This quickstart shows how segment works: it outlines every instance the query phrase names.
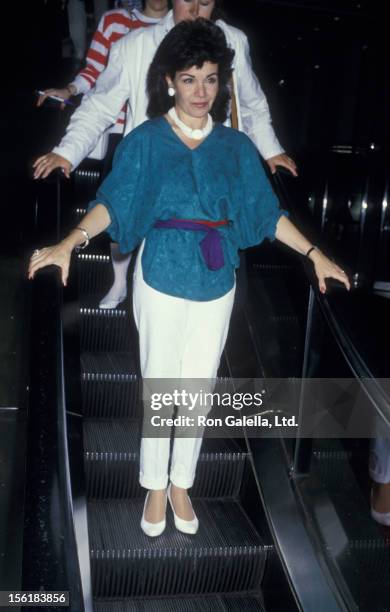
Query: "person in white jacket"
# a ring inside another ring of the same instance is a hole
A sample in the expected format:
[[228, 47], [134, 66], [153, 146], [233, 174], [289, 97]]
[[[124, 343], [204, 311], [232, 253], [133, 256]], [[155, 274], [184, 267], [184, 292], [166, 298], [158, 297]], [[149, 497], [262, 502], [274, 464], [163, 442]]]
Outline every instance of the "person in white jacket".
[[[147, 119], [146, 113], [147, 105], [146, 80], [149, 67], [160, 42], [174, 25], [186, 19], [192, 20], [201, 17], [212, 20], [219, 0], [173, 0], [173, 9], [158, 24], [147, 29], [141, 28], [127, 35], [112, 46], [107, 67], [99, 77], [93, 90], [84, 96], [82, 103], [72, 116], [66, 133], [59, 146], [54, 148], [52, 152], [38, 158], [34, 164], [34, 178], [45, 178], [56, 168], [62, 168], [66, 178], [95, 147], [102, 133], [115, 122], [124, 103], [129, 102], [124, 135], [128, 133]], [[216, 22], [224, 32], [229, 46], [235, 50], [233, 84], [237, 108], [238, 128], [249, 136], [274, 174], [278, 165], [287, 168], [296, 177], [297, 171], [294, 161], [286, 155], [273, 130], [268, 104], [258, 80], [252, 70], [247, 38], [242, 31], [218, 19]], [[100, 307], [113, 308], [126, 297], [129, 256], [120, 266], [114, 267], [115, 279], [109, 294], [100, 302]]]

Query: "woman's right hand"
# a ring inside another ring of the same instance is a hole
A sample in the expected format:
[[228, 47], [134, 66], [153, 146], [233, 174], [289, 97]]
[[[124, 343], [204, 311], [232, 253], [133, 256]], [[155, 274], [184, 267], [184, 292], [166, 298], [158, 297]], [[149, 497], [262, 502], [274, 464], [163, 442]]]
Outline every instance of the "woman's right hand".
[[28, 270], [28, 277], [30, 280], [34, 278], [36, 272], [42, 268], [51, 265], [55, 265], [61, 268], [61, 276], [63, 285], [66, 286], [68, 277], [71, 255], [73, 247], [65, 239], [59, 243], [53, 246], [43, 248], [39, 250], [35, 250], [30, 258]]
[[54, 169], [58, 168], [62, 168], [63, 171], [66, 178], [70, 178], [70, 173], [72, 168], [72, 164], [67, 160], [63, 157], [55, 153], [51, 152], [40, 157], [33, 163], [34, 173], [34, 179], [42, 178], [46, 178]]
[[[68, 100], [73, 94], [70, 88], [71, 87], [61, 88], [62, 89], [51, 88], [44, 91], [39, 97], [37, 101], [36, 106], [38, 107], [42, 106], [46, 99], [50, 96], [56, 96], [61, 98], [64, 100]], [[60, 105], [61, 110], [64, 110], [65, 104]]]

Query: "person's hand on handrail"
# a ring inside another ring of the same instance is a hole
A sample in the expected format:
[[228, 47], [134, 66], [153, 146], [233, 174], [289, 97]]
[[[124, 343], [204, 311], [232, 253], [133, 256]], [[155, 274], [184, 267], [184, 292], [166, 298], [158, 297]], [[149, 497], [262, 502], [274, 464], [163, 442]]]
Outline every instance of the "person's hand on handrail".
[[41, 178], [43, 179], [47, 178], [52, 171], [57, 168], [61, 168], [66, 178], [70, 179], [70, 173], [72, 169], [72, 164], [67, 160], [63, 157], [55, 153], [51, 152], [37, 158], [33, 164], [34, 173], [32, 178], [37, 179]]
[[282, 153], [274, 156], [266, 160], [272, 174], [275, 174], [277, 171], [277, 167], [280, 166], [286, 168], [292, 175], [296, 177], [298, 176], [297, 167], [293, 159], [289, 157], [286, 153]]
[[308, 258], [313, 262], [315, 273], [318, 279], [319, 289], [321, 293], [326, 293], [326, 289], [325, 278], [333, 278], [339, 281], [345, 286], [347, 290], [350, 290], [350, 282], [347, 275], [343, 269], [322, 253], [318, 247], [310, 243], [305, 237], [293, 224], [286, 216], [282, 216], [279, 220], [277, 224], [275, 237], [285, 244]]
[[88, 246], [90, 239], [105, 230], [110, 225], [111, 221], [107, 208], [103, 204], [98, 204], [79, 222], [82, 224], [73, 229], [65, 239], [55, 245], [46, 247], [41, 249], [35, 249], [29, 261], [28, 274], [28, 279], [32, 280], [38, 270], [47, 266], [54, 265], [60, 267], [62, 280], [65, 287], [67, 282], [72, 251], [77, 247], [82, 249]]
[[332, 278], [338, 280], [345, 286], [347, 290], [350, 290], [350, 282], [346, 272], [326, 256], [316, 247], [315, 248], [308, 257], [313, 262], [315, 273], [318, 279], [319, 287], [321, 293], [326, 293], [326, 287], [325, 280], [328, 278]]
[[28, 277], [31, 281], [38, 270], [46, 266], [55, 265], [61, 269], [61, 276], [63, 285], [66, 286], [68, 277], [71, 255], [73, 249], [66, 240], [64, 240], [56, 245], [35, 250], [30, 259], [28, 271]]

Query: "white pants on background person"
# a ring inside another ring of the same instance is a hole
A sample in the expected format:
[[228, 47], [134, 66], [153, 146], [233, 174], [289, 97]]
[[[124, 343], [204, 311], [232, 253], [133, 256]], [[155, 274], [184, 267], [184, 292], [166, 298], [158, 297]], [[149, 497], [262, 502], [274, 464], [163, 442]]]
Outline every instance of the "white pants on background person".
[[381, 438], [376, 438], [371, 441], [369, 463], [369, 472], [370, 476], [375, 482], [383, 484], [390, 483], [390, 438]]
[[87, 44], [87, 19], [85, 7], [85, 2], [82, 0], [69, 0], [67, 8], [68, 13], [69, 31], [74, 48], [75, 56], [78, 60], [83, 60], [85, 56]]
[[[200, 302], [171, 296], [157, 291], [145, 283], [143, 279], [141, 261], [142, 251], [141, 247], [135, 267], [133, 291], [133, 303], [134, 317], [139, 333], [141, 373], [144, 379], [215, 379], [227, 336], [234, 299], [235, 287], [222, 297], [216, 300]], [[140, 485], [148, 489], [157, 490], [166, 488], [168, 481], [168, 468], [170, 449], [170, 440], [168, 436], [157, 438], [142, 437], [140, 459]], [[198, 436], [193, 438], [176, 437], [173, 444], [170, 474], [169, 478], [175, 486], [187, 489], [193, 485], [202, 439], [198, 432]], [[202, 407], [202, 414], [207, 414], [209, 407]]]
[[127, 273], [130, 262], [131, 261], [132, 253], [122, 254], [117, 243], [110, 243], [110, 250], [112, 267], [114, 275], [114, 280], [107, 294], [99, 301], [99, 308], [104, 309], [113, 309], [117, 307], [119, 303], [126, 299], [127, 295]]

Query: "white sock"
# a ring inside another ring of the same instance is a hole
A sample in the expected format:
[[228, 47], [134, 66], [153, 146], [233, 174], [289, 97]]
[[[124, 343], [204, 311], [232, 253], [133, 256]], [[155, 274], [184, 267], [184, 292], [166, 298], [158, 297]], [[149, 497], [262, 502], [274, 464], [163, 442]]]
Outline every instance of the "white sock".
[[127, 275], [128, 267], [130, 263], [132, 254], [130, 253], [124, 255], [120, 253], [118, 243], [111, 243], [110, 247], [111, 249], [111, 258], [114, 274], [114, 282], [107, 294], [101, 299], [99, 306], [101, 308], [114, 308], [127, 297]]

